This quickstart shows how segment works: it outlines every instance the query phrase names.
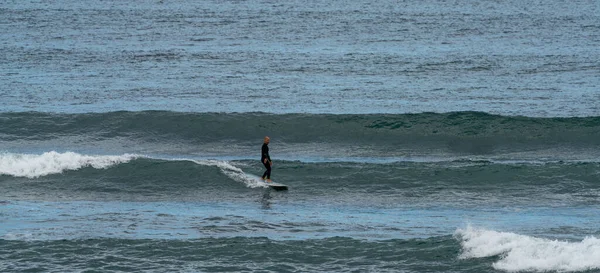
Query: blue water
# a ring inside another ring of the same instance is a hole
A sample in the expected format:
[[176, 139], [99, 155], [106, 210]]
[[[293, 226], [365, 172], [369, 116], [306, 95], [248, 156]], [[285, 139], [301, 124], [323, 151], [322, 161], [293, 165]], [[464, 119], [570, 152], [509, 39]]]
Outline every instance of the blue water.
[[347, 113], [410, 113], [464, 111], [479, 111], [497, 114], [553, 117], [560, 116], [597, 116], [600, 112], [598, 86], [598, 49], [600, 45], [599, 6], [592, 1], [559, 1], [539, 2], [505, 1], [497, 3], [430, 1], [382, 1], [286, 1], [275, 3], [260, 1], [209, 1], [193, 2], [147, 1], [125, 2], [120, 1], [56, 2], [15, 1], [4, 4], [0, 10], [2, 50], [0, 73], [2, 77], [2, 111], [101, 112], [120, 110], [168, 110], [198, 112]]
[[[600, 246], [598, 216], [600, 189], [600, 5], [595, 1], [320, 1], [127, 1], [5, 1], [0, 6], [0, 189], [0, 271], [7, 272], [517, 272], [600, 272]], [[264, 170], [257, 158], [263, 136], [270, 134], [274, 181], [289, 185], [289, 191], [275, 192], [256, 179]]]
[[[156, 203], [134, 202], [91, 202], [87, 201], [67, 202], [16, 202], [4, 206], [6, 220], [1, 229], [5, 239], [18, 240], [71, 240], [96, 238], [100, 233], [102, 238], [137, 239], [187, 239], [231, 237], [245, 236], [250, 237], [265, 237], [277, 240], [292, 240], [321, 239], [339, 236], [369, 240], [409, 239], [442, 236], [454, 233], [457, 228], [465, 228], [469, 225], [506, 231], [518, 231], [523, 234], [533, 234], [563, 239], [577, 239], [578, 235], [559, 232], [567, 226], [580, 227], [579, 233], [595, 233], [600, 227], [594, 219], [598, 207], [584, 208], [507, 207], [503, 208], [492, 207], [464, 208], [413, 206], [409, 204], [395, 204], [389, 207], [364, 207], [340, 204], [306, 204], [291, 200], [281, 201], [275, 193], [251, 203], [211, 202], [164, 202]], [[553, 223], [546, 226], [547, 234], [539, 234], [539, 223]]]

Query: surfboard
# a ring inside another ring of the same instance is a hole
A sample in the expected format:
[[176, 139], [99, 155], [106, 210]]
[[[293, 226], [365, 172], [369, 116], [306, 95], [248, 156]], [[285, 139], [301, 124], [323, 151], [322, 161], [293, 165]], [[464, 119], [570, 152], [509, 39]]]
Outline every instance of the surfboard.
[[[279, 191], [288, 190], [288, 186], [280, 183], [276, 183], [274, 182], [268, 183], [258, 176], [252, 174], [248, 174], [244, 173], [244, 176], [248, 178], [248, 182], [252, 183], [254, 185], [261, 187], [268, 187], [275, 190]], [[251, 186], [254, 187], [256, 186]]]
[[283, 184], [271, 182], [272, 183], [266, 183], [269, 187], [275, 190], [279, 191], [288, 190], [288, 186]]

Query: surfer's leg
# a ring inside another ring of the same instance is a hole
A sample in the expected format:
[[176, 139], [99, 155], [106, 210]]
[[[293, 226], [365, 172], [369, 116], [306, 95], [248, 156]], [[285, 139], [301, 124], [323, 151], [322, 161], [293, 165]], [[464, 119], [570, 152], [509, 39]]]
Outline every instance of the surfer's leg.
[[271, 168], [270, 164], [264, 164], [263, 162], [263, 164], [266, 168], [267, 169], [262, 176], [263, 181], [265, 178], [269, 180], [270, 180]]
[[267, 165], [266, 168], [267, 166], [266, 176], [267, 180], [270, 180], [271, 178], [270, 179], [271, 175], [271, 167], [268, 163]]

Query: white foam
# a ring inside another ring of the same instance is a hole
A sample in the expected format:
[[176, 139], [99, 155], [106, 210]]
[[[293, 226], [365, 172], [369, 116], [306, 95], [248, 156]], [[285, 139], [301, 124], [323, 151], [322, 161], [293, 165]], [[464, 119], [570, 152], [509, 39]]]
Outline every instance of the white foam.
[[242, 183], [251, 188], [267, 187], [266, 183], [262, 182], [260, 178], [251, 174], [247, 174], [241, 169], [232, 165], [232, 164], [226, 161], [216, 160], [191, 160], [191, 161], [201, 165], [210, 166], [215, 166], [219, 168], [223, 173], [234, 180]]
[[463, 259], [500, 256], [500, 260], [492, 264], [495, 269], [512, 272], [525, 271], [535, 271], [539, 272], [550, 271], [568, 272], [600, 269], [600, 239], [593, 237], [587, 237], [579, 242], [560, 241], [534, 237], [507, 232], [499, 232], [491, 230], [479, 229], [469, 226], [465, 229], [458, 229], [454, 235], [461, 241], [463, 251], [459, 258]]
[[52, 174], [57, 174], [67, 170], [76, 170], [85, 167], [91, 167], [99, 169], [109, 167], [118, 164], [127, 162], [138, 157], [137, 155], [126, 154], [118, 156], [92, 155], [84, 155], [72, 152], [67, 152], [61, 153], [54, 151], [41, 154], [28, 154], [0, 153], [0, 175], [9, 175], [19, 177], [35, 178]]

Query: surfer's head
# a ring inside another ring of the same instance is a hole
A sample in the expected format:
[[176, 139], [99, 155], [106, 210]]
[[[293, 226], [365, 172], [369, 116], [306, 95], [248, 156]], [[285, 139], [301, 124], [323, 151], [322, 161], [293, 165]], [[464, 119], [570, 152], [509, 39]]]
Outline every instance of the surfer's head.
[[267, 136], [264, 137], [264, 142], [265, 144], [269, 144], [270, 140], [271, 139]]

